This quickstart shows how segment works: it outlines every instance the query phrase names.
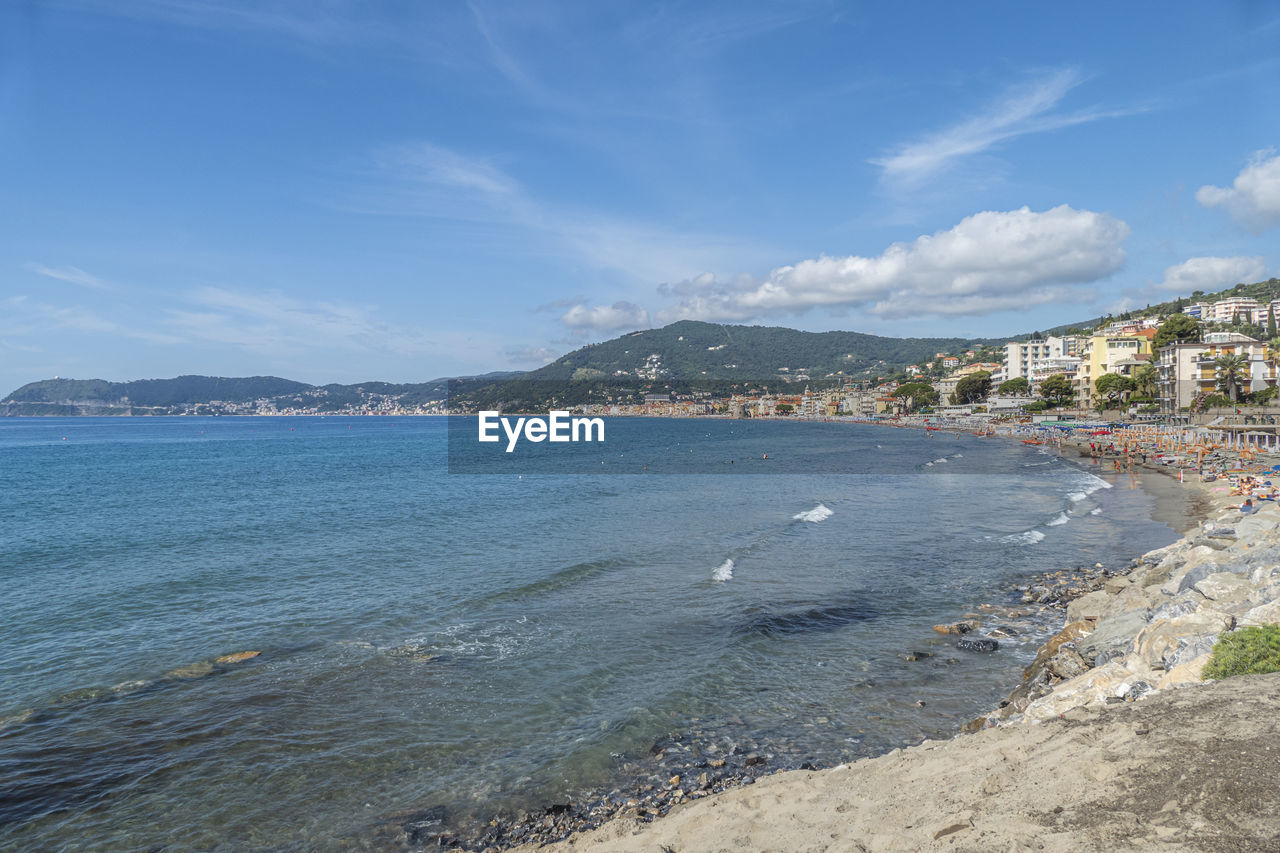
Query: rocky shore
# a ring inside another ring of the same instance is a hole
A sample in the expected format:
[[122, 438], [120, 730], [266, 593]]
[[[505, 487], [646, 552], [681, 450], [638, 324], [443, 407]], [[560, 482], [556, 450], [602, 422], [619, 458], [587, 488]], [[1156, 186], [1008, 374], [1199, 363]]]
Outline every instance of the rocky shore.
[[542, 838], [522, 849], [635, 851], [997, 849], [1110, 850], [1121, 849], [1280, 850], [1280, 790], [1274, 783], [1280, 764], [1280, 675], [1236, 677], [1219, 683], [1201, 681], [1201, 672], [1218, 637], [1240, 627], [1280, 622], [1280, 506], [1266, 501], [1254, 515], [1227, 506], [1241, 499], [1189, 483], [1208, 517], [1174, 544], [1145, 554], [1126, 568], [1054, 572], [1036, 579], [1022, 590], [1023, 608], [993, 608], [937, 630], [990, 640], [1000, 633], [982, 617], [1014, 621], [1059, 609], [1064, 626], [1043, 645], [1020, 685], [995, 709], [965, 726], [966, 734], [823, 770], [779, 773], [732, 784], [714, 796], [671, 793], [656, 814], [620, 809], [604, 824], [548, 846]]

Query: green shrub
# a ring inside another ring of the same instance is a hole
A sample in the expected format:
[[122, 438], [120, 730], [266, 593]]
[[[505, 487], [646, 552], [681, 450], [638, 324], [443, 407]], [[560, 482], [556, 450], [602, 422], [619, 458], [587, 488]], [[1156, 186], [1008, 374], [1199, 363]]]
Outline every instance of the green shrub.
[[1280, 671], [1280, 625], [1270, 624], [1260, 627], [1247, 627], [1234, 632], [1223, 634], [1213, 648], [1210, 659], [1203, 669], [1202, 679], [1219, 679], [1245, 674], [1262, 674]]

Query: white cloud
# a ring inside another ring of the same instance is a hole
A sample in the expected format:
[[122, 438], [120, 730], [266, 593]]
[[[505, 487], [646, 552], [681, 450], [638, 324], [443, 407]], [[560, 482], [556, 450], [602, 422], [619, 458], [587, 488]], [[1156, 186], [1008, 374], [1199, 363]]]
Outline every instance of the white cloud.
[[510, 362], [515, 365], [526, 366], [542, 366], [555, 360], [561, 353], [548, 347], [536, 346], [525, 346], [506, 350], [505, 354]]
[[981, 315], [1051, 303], [1085, 301], [1094, 294], [1079, 287], [1111, 275], [1125, 263], [1122, 244], [1131, 231], [1124, 222], [1104, 214], [1061, 206], [1038, 213], [1025, 208], [1006, 212], [982, 212], [966, 218], [951, 229], [893, 245], [877, 256], [821, 257], [774, 269], [766, 279], [720, 283], [701, 277], [694, 282], [697, 293], [657, 315], [662, 323], [679, 319], [734, 320], [805, 311], [815, 307], [844, 308], [857, 306], [882, 319], [927, 315]]
[[24, 267], [30, 271], [42, 276], [65, 282], [79, 285], [96, 289], [110, 289], [109, 285], [101, 279], [75, 266], [66, 266], [58, 268], [54, 268], [30, 261]]
[[1243, 227], [1253, 233], [1259, 233], [1280, 223], [1280, 157], [1271, 148], [1257, 152], [1246, 167], [1239, 173], [1230, 189], [1209, 185], [1201, 187], [1196, 194], [1197, 201], [1204, 207], [1223, 207]]
[[635, 329], [647, 327], [650, 321], [649, 313], [642, 307], [626, 301], [619, 301], [607, 306], [589, 306], [585, 304], [575, 305], [559, 318], [562, 323], [572, 329], [585, 332], [606, 332]]
[[1198, 290], [1209, 292], [1219, 291], [1239, 283], [1250, 283], [1266, 279], [1268, 274], [1264, 258], [1255, 256], [1217, 257], [1208, 256], [1192, 258], [1166, 269], [1160, 288], [1186, 295]]
[[1064, 114], [1050, 112], [1082, 79], [1077, 69], [1067, 68], [1043, 76], [1031, 82], [1012, 87], [981, 113], [921, 139], [901, 145], [892, 154], [868, 161], [882, 168], [882, 178], [891, 183], [914, 185], [944, 170], [961, 158], [985, 151], [1000, 142], [1028, 134], [1045, 132], [1101, 119], [1125, 115], [1130, 111], [1101, 111], [1096, 109]]

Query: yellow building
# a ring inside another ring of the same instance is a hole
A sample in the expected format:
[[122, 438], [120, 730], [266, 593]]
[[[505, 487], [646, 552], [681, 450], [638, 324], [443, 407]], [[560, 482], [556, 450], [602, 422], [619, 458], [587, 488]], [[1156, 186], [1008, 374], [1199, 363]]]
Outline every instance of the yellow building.
[[1145, 330], [1135, 334], [1123, 335], [1094, 335], [1089, 338], [1080, 357], [1081, 361], [1076, 373], [1076, 406], [1087, 406], [1093, 398], [1096, 380], [1104, 374], [1118, 372], [1117, 365], [1123, 361], [1132, 361], [1135, 356], [1144, 355], [1151, 357], [1154, 330]]

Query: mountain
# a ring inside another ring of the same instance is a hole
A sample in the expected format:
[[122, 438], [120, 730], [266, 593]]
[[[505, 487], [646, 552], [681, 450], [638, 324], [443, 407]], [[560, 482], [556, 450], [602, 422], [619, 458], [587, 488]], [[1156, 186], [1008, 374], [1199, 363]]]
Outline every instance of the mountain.
[[28, 383], [0, 401], [0, 415], [82, 415], [245, 414], [287, 411], [322, 413], [429, 410], [433, 405], [438, 409], [446, 399], [451, 385], [461, 391], [515, 377], [518, 373], [498, 372], [474, 377], [440, 378], [423, 383], [396, 384], [377, 381], [347, 385], [332, 384], [321, 386], [270, 376], [231, 378], [189, 375], [174, 378], [113, 382], [97, 379], [83, 380], [58, 378]]
[[635, 401], [647, 393], [705, 393], [715, 396], [767, 388], [775, 391], [802, 390], [806, 383], [816, 387], [852, 381], [867, 381], [901, 372], [906, 366], [935, 361], [938, 353], [959, 354], [973, 349], [980, 359], [984, 348], [992, 360], [997, 356], [990, 348], [1001, 346], [1008, 338], [990, 339], [941, 338], [890, 338], [854, 332], [806, 332], [787, 328], [717, 324], [695, 321], [680, 321], [661, 328], [639, 331], [580, 348], [543, 367], [509, 380], [452, 394], [453, 405], [466, 409], [491, 408], [534, 410], [592, 402]]

